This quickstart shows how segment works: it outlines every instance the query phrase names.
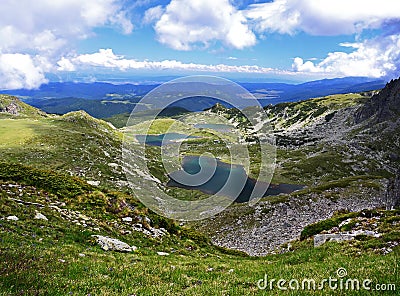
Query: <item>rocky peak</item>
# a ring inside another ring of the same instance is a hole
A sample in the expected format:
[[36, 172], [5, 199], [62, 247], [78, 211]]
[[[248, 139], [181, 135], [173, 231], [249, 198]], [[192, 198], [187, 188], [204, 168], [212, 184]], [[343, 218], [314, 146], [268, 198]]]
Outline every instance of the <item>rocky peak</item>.
[[399, 79], [391, 80], [379, 93], [375, 95], [356, 113], [355, 118], [355, 122], [358, 123], [362, 122], [370, 118], [376, 123], [384, 122], [390, 120], [397, 120], [400, 116], [400, 77]]

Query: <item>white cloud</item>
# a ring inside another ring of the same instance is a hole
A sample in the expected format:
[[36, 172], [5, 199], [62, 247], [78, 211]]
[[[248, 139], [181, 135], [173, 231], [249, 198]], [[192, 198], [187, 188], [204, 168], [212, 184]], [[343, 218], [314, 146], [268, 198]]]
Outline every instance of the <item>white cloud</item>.
[[204, 0], [200, 1], [196, 0], [172, 0], [163, 10], [161, 7], [149, 9], [146, 13], [145, 21], [158, 19], [154, 26], [159, 42], [163, 43], [176, 50], [189, 50], [198, 45], [206, 47], [212, 42], [216, 41], [220, 41], [229, 46], [240, 49], [254, 45], [256, 42], [256, 38], [254, 34], [248, 27], [246, 23], [247, 21], [242, 12], [237, 10], [228, 0]]
[[396, 0], [308, 0], [276, 0], [272, 2], [255, 4], [249, 6], [244, 13], [248, 19], [251, 19], [257, 31], [262, 32], [275, 32], [292, 34], [298, 31], [303, 31], [309, 34], [318, 35], [330, 35], [351, 34], [358, 33], [367, 28], [378, 28], [387, 20], [400, 18], [400, 2]]
[[45, 82], [44, 72], [55, 69], [55, 62], [72, 49], [76, 41], [91, 36], [93, 28], [106, 25], [117, 27], [124, 33], [129, 33], [133, 30], [133, 26], [122, 6], [122, 0], [33, 0], [2, 0], [0, 7], [0, 51], [2, 72], [0, 82], [0, 88], [6, 88], [22, 86], [28, 88], [37, 87], [39, 81]]
[[234, 66], [222, 64], [215, 65], [211, 65], [192, 63], [184, 63], [180, 61], [173, 60], [153, 61], [139, 61], [131, 59], [127, 59], [122, 56], [116, 55], [113, 53], [112, 49], [100, 49], [99, 52], [88, 54], [79, 55], [69, 59], [65, 58], [62, 59], [58, 62], [59, 66], [59, 70], [65, 71], [74, 70], [78, 68], [91, 67], [98, 67], [118, 69], [124, 71], [131, 69], [175, 70], [209, 72], [224, 72], [247, 73], [270, 73], [278, 71], [271, 68], [267, 68], [254, 65], [248, 65]]
[[75, 71], [76, 68], [75, 67], [70, 60], [64, 57], [62, 57], [57, 63], [58, 67], [57, 70], [60, 71]]
[[391, 78], [399, 75], [400, 71], [400, 35], [390, 35], [379, 37], [359, 43], [346, 43], [341, 45], [355, 49], [352, 53], [338, 52], [329, 53], [325, 59], [318, 63], [314, 63], [310, 61], [305, 62], [299, 57], [295, 58], [292, 66], [293, 70], [298, 72], [327, 73], [343, 76], [358, 76], [381, 77], [386, 77]]
[[160, 5], [153, 7], [145, 11], [145, 14], [143, 20], [144, 23], [147, 24], [154, 22], [160, 19], [162, 15], [164, 12], [164, 8]]
[[[33, 2], [30, 0], [2, 0], [0, 7], [0, 34], [1, 38], [0, 48], [3, 52], [14, 50], [22, 51], [27, 50], [39, 51], [57, 50], [71, 40], [75, 41], [76, 38], [86, 38], [91, 32], [92, 28], [109, 24], [120, 27], [126, 33], [131, 33], [133, 26], [126, 16], [126, 12], [121, 7], [120, 0], [87, 0], [83, 1], [79, 0], [37, 0]], [[47, 43], [47, 48], [43, 48], [38, 45], [43, 45], [42, 41]]]
[[47, 79], [46, 79], [44, 74], [44, 70], [48, 68], [46, 61], [41, 58], [37, 57], [32, 58], [30, 55], [24, 54], [0, 54], [0, 84], [2, 88], [9, 89], [27, 88], [30, 89], [39, 87], [42, 83], [47, 83]]

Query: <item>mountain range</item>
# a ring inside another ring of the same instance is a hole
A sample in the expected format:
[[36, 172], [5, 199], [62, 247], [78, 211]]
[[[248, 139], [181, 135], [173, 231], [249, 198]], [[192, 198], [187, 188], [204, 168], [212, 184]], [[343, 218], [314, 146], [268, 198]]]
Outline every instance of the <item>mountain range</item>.
[[[27, 90], [23, 89], [15, 90], [2, 90], [1, 93], [17, 96], [27, 103], [49, 113], [64, 114], [73, 111], [83, 110], [96, 118], [106, 118], [125, 113], [130, 113], [136, 104], [148, 93], [160, 84], [147, 85], [123, 84], [116, 84], [97, 82], [92, 83], [56, 82], [42, 85], [39, 89]], [[276, 83], [238, 83], [256, 97], [263, 106], [270, 104], [274, 105], [281, 102], [292, 102], [326, 95], [365, 91], [381, 89], [386, 83], [382, 80], [358, 77], [345, 77], [347, 78], [327, 79], [298, 84]], [[200, 99], [196, 98], [179, 102], [173, 105], [190, 111], [201, 111], [214, 105], [219, 101], [209, 98]], [[189, 86], [180, 85], [184, 88]]]
[[[121, 155], [124, 133], [141, 134], [146, 130], [155, 135], [164, 135], [173, 124], [183, 133], [195, 135], [180, 144], [180, 156], [211, 153], [221, 161], [227, 162], [228, 156], [226, 145], [232, 138], [225, 132], [197, 126], [186, 117], [178, 115], [189, 110], [177, 108], [152, 122], [140, 121], [119, 129], [81, 110], [59, 115], [46, 113], [13, 96], [0, 94], [0, 199], [0, 295], [23, 295], [222, 295], [254, 295], [265, 295], [258, 285], [265, 277], [291, 279], [314, 278], [318, 281], [338, 276], [337, 270], [345, 270], [349, 278], [370, 279], [373, 283], [399, 284], [398, 262], [400, 247], [400, 177], [400, 79], [389, 82], [380, 90], [377, 84], [358, 86], [342, 84], [343, 91], [352, 87], [362, 87], [360, 92], [332, 94], [300, 101], [266, 104], [263, 110], [276, 142], [276, 164], [271, 186], [282, 184], [300, 185], [301, 190], [264, 197], [257, 204], [235, 203], [211, 218], [189, 222], [175, 221], [159, 215], [148, 208], [135, 197], [144, 191], [156, 195], [150, 183], [171, 196], [188, 201], [209, 198], [205, 192], [167, 186], [169, 177], [160, 158], [162, 147], [146, 145], [143, 156], [136, 142], [132, 140], [132, 167], [127, 167]], [[248, 176], [258, 177], [261, 160], [256, 139], [262, 136], [259, 129], [248, 124], [240, 110], [217, 104], [205, 111], [189, 113], [190, 117], [201, 121], [205, 116], [217, 115], [226, 119], [245, 140], [241, 144], [249, 150]], [[134, 188], [130, 187], [125, 174], [127, 168], [139, 181]], [[340, 80], [310, 83], [317, 89], [317, 83], [339, 88]], [[146, 160], [148, 172], [135, 166]], [[358, 295], [362, 292], [350, 290], [345, 295]], [[326, 291], [314, 290], [314, 295], [326, 295]], [[83, 98], [87, 101], [102, 101], [95, 99]]]

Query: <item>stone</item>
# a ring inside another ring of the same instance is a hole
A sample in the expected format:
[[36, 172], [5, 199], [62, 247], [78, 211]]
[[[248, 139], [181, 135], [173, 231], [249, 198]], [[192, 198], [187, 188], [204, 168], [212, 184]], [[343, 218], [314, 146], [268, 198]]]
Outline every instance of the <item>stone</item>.
[[132, 222], [133, 221], [132, 217], [123, 217], [122, 220], [124, 222]]
[[108, 251], [129, 252], [135, 251], [138, 248], [135, 246], [129, 246], [128, 244], [117, 239], [99, 235], [92, 235], [92, 237], [96, 238], [97, 243], [98, 243], [103, 250]]
[[351, 222], [352, 220], [352, 218], [348, 218], [350, 219], [347, 219], [341, 222], [338, 227], [340, 228], [345, 225]]
[[0, 108], [0, 112], [3, 112], [18, 116], [19, 115], [19, 111], [21, 111], [21, 107], [16, 103], [18, 102], [11, 102], [9, 105], [4, 108]]
[[47, 217], [39, 212], [37, 212], [34, 218], [35, 219], [48, 221]]
[[157, 255], [162, 256], [169, 256], [170, 254], [166, 252], [163, 252], [159, 251], [158, 250]]
[[367, 231], [359, 230], [354, 232], [350, 233], [327, 234], [318, 234], [314, 236], [314, 247], [316, 247], [322, 245], [328, 241], [342, 242], [343, 241], [353, 240], [356, 236], [363, 235], [375, 237], [377, 238], [381, 236], [382, 235], [373, 231], [365, 230]]
[[93, 181], [90, 180], [86, 182], [89, 183], [87, 184], [94, 186], [99, 186], [100, 185], [100, 181], [93, 180]]
[[14, 216], [10, 216], [6, 217], [7, 220], [12, 221], [17, 221], [20, 219], [18, 217], [13, 215]]
[[343, 241], [353, 240], [355, 236], [356, 235], [350, 234], [318, 234], [314, 236], [314, 247], [317, 247], [322, 245], [328, 241], [342, 242]]
[[146, 215], [145, 217], [143, 217], [142, 221], [148, 223], [146, 224], [151, 224], [151, 222], [150, 217], [149, 219]]

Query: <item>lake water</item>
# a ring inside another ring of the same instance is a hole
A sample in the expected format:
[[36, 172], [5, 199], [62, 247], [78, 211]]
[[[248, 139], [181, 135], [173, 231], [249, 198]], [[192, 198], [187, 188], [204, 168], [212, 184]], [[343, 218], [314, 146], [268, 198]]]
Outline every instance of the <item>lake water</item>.
[[234, 126], [226, 124], [195, 124], [194, 127], [197, 128], [201, 128], [212, 129], [219, 132], [225, 133], [230, 132], [233, 130]]
[[[177, 187], [192, 190], [199, 190], [207, 194], [216, 194], [230, 197], [235, 199], [236, 202], [248, 202], [257, 181], [248, 177], [242, 165], [233, 165], [219, 161], [217, 163], [214, 173], [210, 179], [200, 185], [190, 186], [186, 184], [191, 184], [189, 177], [183, 178], [182, 177], [184, 172], [191, 175], [196, 174], [200, 172], [200, 160], [199, 156], [185, 156], [182, 162], [182, 167], [184, 171], [177, 171], [170, 174], [170, 179], [166, 186]], [[271, 184], [268, 188], [268, 184], [261, 182], [261, 192], [265, 192], [263, 196], [271, 196], [283, 193], [287, 194], [303, 188], [303, 186], [290, 184]], [[215, 160], [205, 157], [203, 157], [201, 161], [202, 168], [207, 170], [215, 164]], [[245, 184], [242, 190], [240, 188]], [[180, 179], [180, 182], [175, 181]]]
[[198, 138], [194, 136], [189, 136], [184, 134], [176, 133], [165, 133], [167, 134], [153, 135], [136, 135], [136, 139], [141, 143], [144, 143], [151, 146], [160, 146], [169, 144], [186, 139], [193, 138]]

